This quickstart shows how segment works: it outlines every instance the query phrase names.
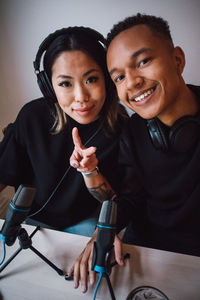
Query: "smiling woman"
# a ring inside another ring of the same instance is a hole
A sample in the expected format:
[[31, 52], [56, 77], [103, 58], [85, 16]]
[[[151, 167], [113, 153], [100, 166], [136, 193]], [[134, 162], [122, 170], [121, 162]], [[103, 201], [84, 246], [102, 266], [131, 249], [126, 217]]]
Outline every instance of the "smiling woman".
[[[69, 165], [69, 159], [73, 151], [72, 128], [77, 127], [84, 146], [91, 147], [96, 153], [100, 169], [117, 189], [120, 179], [117, 167], [118, 145], [118, 139], [127, 117], [125, 110], [119, 103], [107, 71], [106, 62], [106, 52], [103, 36], [94, 30], [83, 27], [67, 27], [59, 30], [51, 34], [43, 41], [38, 50], [34, 63], [35, 71], [43, 97], [27, 103], [20, 111], [15, 122], [8, 127], [3, 140], [0, 144], [0, 183], [17, 187], [21, 184], [35, 185], [36, 193], [27, 222], [34, 224], [89, 236], [93, 234], [96, 224], [100, 204], [94, 199], [85, 186], [83, 176]], [[40, 70], [40, 65], [43, 57], [43, 70]]]
[[103, 73], [101, 69], [96, 62], [83, 52], [79, 50], [75, 50], [73, 51], [67, 51], [58, 56], [53, 65], [52, 70], [52, 83], [60, 106], [65, 113], [81, 124], [86, 124], [97, 119], [105, 101], [106, 95], [105, 81]]

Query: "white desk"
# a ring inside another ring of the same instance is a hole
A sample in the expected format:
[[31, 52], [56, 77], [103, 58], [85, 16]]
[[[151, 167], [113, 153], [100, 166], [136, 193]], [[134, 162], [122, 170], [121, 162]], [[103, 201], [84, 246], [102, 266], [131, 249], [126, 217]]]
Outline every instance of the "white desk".
[[[124, 245], [124, 253], [128, 251], [131, 255], [131, 259], [126, 261], [126, 267], [114, 266], [110, 277], [113, 289], [117, 300], [125, 300], [130, 291], [138, 286], [145, 285], [150, 285], [158, 288], [166, 294], [170, 300], [200, 300], [200, 258], [192, 256], [178, 254], [135, 246]], [[80, 287], [76, 291], [73, 287], [73, 281], [66, 281], [63, 276], [59, 276], [56, 272], [32, 251], [29, 249], [23, 249], [5, 269], [0, 274], [0, 299], [7, 300], [68, 300], [93, 299], [94, 288], [90, 288], [86, 294], [82, 294]], [[89, 238], [46, 229], [42, 229], [36, 233], [32, 240], [32, 245], [54, 263], [58, 267], [65, 271], [69, 270], [76, 257], [77, 257], [85, 246]], [[107, 284], [101, 283], [96, 299], [110, 300], [111, 299]], [[19, 247], [18, 239], [12, 247], [6, 247], [7, 251], [6, 260]], [[30, 234], [35, 228], [34, 227], [26, 225], [22, 225]], [[0, 244], [0, 261], [2, 257], [2, 241]], [[0, 219], [0, 229], [4, 221]]]

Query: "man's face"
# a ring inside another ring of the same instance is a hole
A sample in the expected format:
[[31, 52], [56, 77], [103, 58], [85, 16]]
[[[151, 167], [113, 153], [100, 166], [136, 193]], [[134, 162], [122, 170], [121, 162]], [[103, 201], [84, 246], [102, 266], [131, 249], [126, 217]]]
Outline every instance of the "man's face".
[[146, 25], [137, 25], [122, 32], [114, 38], [108, 48], [107, 57], [108, 70], [115, 85], [120, 99], [124, 104], [144, 118], [149, 119], [156, 116], [162, 120], [166, 124], [175, 116], [179, 107], [181, 74], [184, 66], [184, 54], [180, 48], [174, 48], [170, 43], [159, 36], [154, 34]]

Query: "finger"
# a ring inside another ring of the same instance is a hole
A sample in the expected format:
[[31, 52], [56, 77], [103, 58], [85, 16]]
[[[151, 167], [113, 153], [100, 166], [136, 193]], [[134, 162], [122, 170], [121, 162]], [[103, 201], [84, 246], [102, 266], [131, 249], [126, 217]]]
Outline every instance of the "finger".
[[81, 285], [81, 289], [83, 293], [86, 293], [88, 288], [87, 280], [88, 274], [88, 264], [85, 262], [81, 262], [80, 269]]
[[125, 264], [123, 257], [123, 245], [121, 241], [117, 235], [115, 237], [114, 244], [115, 258], [117, 262], [120, 266], [124, 266]]
[[93, 286], [96, 281], [96, 272], [92, 270], [91, 269], [90, 267], [89, 271], [89, 275], [90, 285]]
[[74, 265], [74, 271], [73, 269], [74, 277], [74, 288], [78, 288], [79, 286], [79, 280], [80, 276], [79, 267], [79, 261], [78, 259]]
[[78, 132], [78, 128], [76, 127], [75, 126], [72, 130], [72, 134], [73, 142], [76, 148], [77, 146], [78, 150], [80, 147], [80, 149], [84, 149], [84, 147], [82, 143], [81, 139]]
[[[80, 268], [80, 272], [81, 282], [82, 291], [84, 294], [87, 290], [88, 286], [88, 270], [90, 273], [91, 268], [91, 264], [93, 249], [93, 239], [95, 238], [96, 234], [95, 232], [93, 236], [91, 239], [88, 243], [84, 251], [84, 253], [81, 260]], [[94, 278], [94, 274], [93, 273], [92, 278]]]
[[96, 150], [96, 147], [90, 146], [92, 147], [86, 148], [83, 150], [82, 151], [82, 156], [85, 157], [89, 157], [95, 154]]
[[70, 158], [70, 165], [75, 168], [78, 168], [80, 165], [80, 163], [79, 163], [81, 160], [82, 159], [79, 154], [76, 150], [74, 150]]
[[74, 157], [74, 159], [78, 160], [79, 162], [82, 158], [82, 156], [75, 148], [72, 154]]
[[67, 272], [68, 277], [69, 276], [72, 276], [74, 273], [74, 264], [69, 271], [70, 272]]
[[[89, 263], [89, 275], [90, 285], [93, 286], [96, 280], [96, 272], [91, 269], [92, 265], [93, 250], [92, 251], [90, 254]], [[93, 249], [93, 247], [91, 248]]]

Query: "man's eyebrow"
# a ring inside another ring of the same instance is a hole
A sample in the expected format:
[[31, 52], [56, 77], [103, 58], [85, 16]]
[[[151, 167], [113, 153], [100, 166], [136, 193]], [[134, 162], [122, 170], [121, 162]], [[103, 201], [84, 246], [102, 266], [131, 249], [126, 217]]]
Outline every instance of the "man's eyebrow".
[[[151, 51], [151, 48], [142, 48], [132, 54], [131, 57], [131, 58], [135, 58], [144, 53]], [[110, 76], [115, 72], [117, 71], [117, 68], [112, 68], [114, 69], [111, 69], [110, 73], [109, 71]]]
[[150, 48], [142, 48], [140, 49], [134, 53], [132, 55], [133, 58], [135, 58], [141, 54], [148, 52], [152, 49]]

